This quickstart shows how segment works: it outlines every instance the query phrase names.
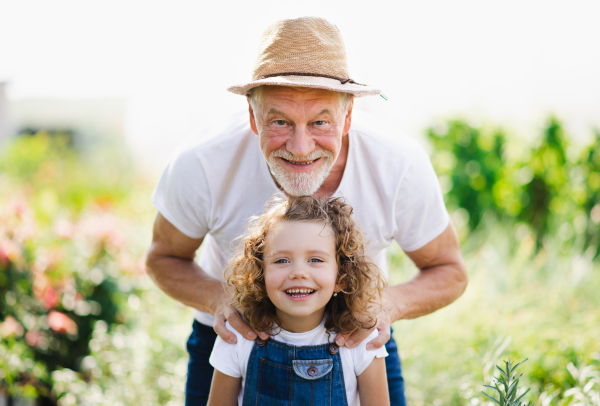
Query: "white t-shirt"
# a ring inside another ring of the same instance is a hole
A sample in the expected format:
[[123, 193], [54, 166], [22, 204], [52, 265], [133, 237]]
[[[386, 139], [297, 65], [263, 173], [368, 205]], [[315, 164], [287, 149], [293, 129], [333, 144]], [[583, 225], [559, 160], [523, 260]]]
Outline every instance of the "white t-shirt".
[[[243, 395], [249, 357], [255, 342], [246, 339], [226, 322], [227, 328], [235, 334], [237, 339], [237, 344], [228, 344], [218, 336], [209, 360], [212, 366], [224, 374], [237, 378], [242, 377], [241, 389], [238, 400], [240, 406], [243, 400]], [[352, 349], [341, 347], [339, 352], [341, 360], [347, 398], [349, 406], [360, 405], [357, 387], [357, 377], [368, 367], [375, 357], [382, 358], [389, 356], [384, 346], [376, 350], [367, 350], [365, 345], [378, 336], [378, 331], [374, 330], [368, 337]], [[284, 330], [270, 338], [290, 345], [301, 346], [307, 346], [324, 344], [335, 341], [336, 334], [332, 332], [330, 340], [323, 322], [319, 326], [312, 330], [302, 333], [294, 333]]]
[[[244, 233], [249, 217], [262, 214], [266, 204], [275, 194], [285, 197], [275, 184], [259, 146], [258, 136], [251, 131], [247, 113], [235, 115], [223, 128], [204, 130], [175, 152], [160, 178], [152, 197], [153, 203], [160, 213], [181, 232], [192, 238], [204, 238], [198, 263], [208, 275], [223, 281], [223, 270], [235, 251], [236, 238]], [[333, 197], [345, 197], [354, 208], [353, 217], [362, 229], [368, 242], [367, 252], [387, 275], [385, 250], [395, 239], [404, 251], [416, 251], [442, 233], [447, 227], [449, 220], [438, 181], [426, 152], [411, 138], [381, 125], [380, 121], [354, 110], [352, 124], [349, 134], [349, 151], [345, 170], [340, 184]], [[196, 311], [195, 318], [205, 325], [213, 325], [213, 315]]]

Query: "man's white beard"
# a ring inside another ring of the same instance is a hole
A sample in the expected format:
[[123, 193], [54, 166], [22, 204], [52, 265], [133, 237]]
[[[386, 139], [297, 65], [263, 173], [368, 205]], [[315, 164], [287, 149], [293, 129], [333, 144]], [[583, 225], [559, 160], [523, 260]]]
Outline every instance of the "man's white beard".
[[[289, 152], [284, 150], [276, 150], [271, 152], [267, 161], [270, 171], [276, 180], [286, 193], [291, 196], [309, 196], [314, 194], [321, 186], [327, 177], [334, 164], [333, 153], [325, 150], [320, 150], [314, 151], [304, 157], [300, 158]], [[311, 172], [300, 173], [296, 173], [286, 170], [281, 164], [278, 157], [291, 161], [312, 161], [318, 158], [325, 158], [319, 167]]]

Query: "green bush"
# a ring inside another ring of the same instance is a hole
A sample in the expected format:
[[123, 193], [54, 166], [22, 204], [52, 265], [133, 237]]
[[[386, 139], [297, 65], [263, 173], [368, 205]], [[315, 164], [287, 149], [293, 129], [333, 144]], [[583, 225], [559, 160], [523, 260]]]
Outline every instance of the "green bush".
[[[121, 201], [120, 191], [126, 190], [129, 180], [125, 177], [111, 185], [104, 176], [118, 168], [95, 170], [60, 139], [40, 134], [36, 136], [19, 138], [5, 149], [0, 161], [0, 284], [0, 348], [4, 362], [0, 364], [0, 388], [4, 388], [12, 395], [36, 397], [50, 394], [49, 373], [60, 368], [79, 370], [82, 359], [90, 353], [89, 344], [94, 326], [100, 320], [110, 326], [127, 322], [126, 303], [131, 294], [139, 293], [137, 286], [143, 277], [142, 251], [135, 252], [135, 246], [128, 243], [128, 224], [112, 212], [110, 202]], [[11, 360], [20, 359], [17, 364]]]
[[583, 250], [591, 248], [596, 257], [600, 252], [600, 133], [596, 132], [594, 142], [581, 150], [569, 145], [560, 121], [551, 116], [542, 134], [529, 145], [526, 141], [509, 136], [499, 129], [491, 131], [473, 127], [462, 121], [449, 121], [446, 126], [432, 127], [426, 132], [434, 147], [432, 160], [446, 195], [447, 206], [452, 210], [462, 209], [461, 213], [468, 217], [467, 226], [471, 231], [479, 225], [486, 213], [490, 213], [498, 219], [508, 219], [528, 225], [535, 232], [537, 248], [541, 247], [546, 236], [558, 237], [563, 243], [559, 249], [568, 250], [571, 245], [576, 244]]

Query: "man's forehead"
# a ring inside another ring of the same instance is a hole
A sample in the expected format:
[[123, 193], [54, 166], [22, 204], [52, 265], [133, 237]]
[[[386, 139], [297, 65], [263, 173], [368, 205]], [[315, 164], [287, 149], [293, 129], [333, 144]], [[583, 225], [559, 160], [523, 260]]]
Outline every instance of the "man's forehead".
[[[266, 115], [277, 115], [286, 116], [285, 112], [274, 107], [271, 107], [267, 110]], [[334, 115], [336, 114], [334, 110], [332, 109], [327, 108], [323, 108], [323, 109], [319, 111], [317, 110], [315, 114], [318, 115]]]
[[263, 86], [261, 90], [263, 97], [271, 97], [275, 96], [284, 97], [288, 97], [294, 99], [326, 98], [336, 99], [339, 97], [338, 92], [316, 88], [285, 86]]

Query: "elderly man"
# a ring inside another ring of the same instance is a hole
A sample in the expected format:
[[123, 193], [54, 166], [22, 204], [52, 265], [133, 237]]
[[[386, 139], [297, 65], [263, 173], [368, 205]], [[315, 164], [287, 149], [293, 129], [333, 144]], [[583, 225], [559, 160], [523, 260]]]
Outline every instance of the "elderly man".
[[[160, 179], [153, 196], [153, 202], [158, 210], [152, 243], [147, 260], [148, 272], [160, 288], [175, 299], [196, 309], [193, 331], [188, 342], [190, 357], [186, 395], [186, 405], [206, 404], [213, 371], [208, 359], [217, 334], [227, 342], [235, 342], [235, 337], [225, 326], [225, 321], [250, 340], [269, 337], [266, 333], [252, 330], [227, 302], [223, 285], [223, 270], [233, 253], [236, 238], [243, 233], [249, 217], [262, 213], [265, 205], [276, 193], [289, 195], [344, 196], [354, 207], [356, 221], [361, 225], [369, 242], [369, 251], [379, 266], [386, 272], [385, 249], [395, 239], [420, 270], [411, 281], [387, 288], [387, 309], [378, 316], [379, 336], [367, 345], [370, 350], [385, 345], [390, 355], [386, 360], [391, 403], [404, 406], [404, 389], [398, 352], [390, 331], [391, 322], [419, 317], [449, 304], [461, 295], [468, 283], [456, 235], [444, 205], [437, 179], [426, 154], [415, 142], [398, 136], [394, 130], [353, 114], [353, 97], [381, 94], [379, 90], [353, 82], [348, 74], [344, 44], [337, 27], [320, 17], [277, 21], [263, 35], [251, 82], [229, 88], [232, 92], [249, 97], [249, 119], [237, 117], [204, 135], [209, 141], [181, 148], [171, 160]], [[356, 346], [370, 331], [358, 331], [337, 338], [338, 345]], [[203, 248], [198, 264], [193, 260], [201, 244]]]

